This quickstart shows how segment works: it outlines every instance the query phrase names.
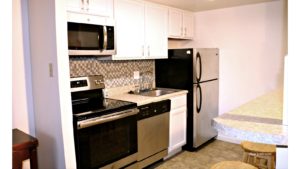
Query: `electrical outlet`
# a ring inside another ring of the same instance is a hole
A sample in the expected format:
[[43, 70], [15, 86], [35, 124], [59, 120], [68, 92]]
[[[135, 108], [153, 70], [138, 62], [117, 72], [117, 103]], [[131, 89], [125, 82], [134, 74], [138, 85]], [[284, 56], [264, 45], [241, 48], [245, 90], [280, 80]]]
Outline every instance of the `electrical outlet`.
[[140, 77], [140, 72], [138, 71], [134, 71], [133, 74], [134, 72], [133, 77], [135, 79], [139, 79]]

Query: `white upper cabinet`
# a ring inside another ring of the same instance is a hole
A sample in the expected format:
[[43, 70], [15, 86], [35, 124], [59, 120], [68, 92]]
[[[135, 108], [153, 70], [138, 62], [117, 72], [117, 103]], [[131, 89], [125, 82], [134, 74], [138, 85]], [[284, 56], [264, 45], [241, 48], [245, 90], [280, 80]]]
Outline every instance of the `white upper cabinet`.
[[183, 32], [183, 37], [187, 39], [193, 39], [194, 33], [194, 16], [193, 14], [188, 12], [184, 12], [183, 15], [183, 30], [184, 34]]
[[168, 11], [166, 7], [159, 5], [142, 1], [136, 0], [115, 0], [115, 5], [116, 35], [116, 44], [117, 54], [113, 56], [113, 60], [140, 59], [146, 59], [167, 58], [168, 45], [168, 24]]
[[116, 23], [115, 27], [116, 39], [116, 46], [117, 54], [113, 56], [113, 59], [120, 59], [118, 60], [126, 59], [141, 59], [144, 55], [144, 4], [140, 2], [136, 1], [128, 0], [117, 0], [115, 3], [115, 17]]
[[97, 15], [114, 18], [113, 17], [113, 0], [67, 0], [67, 10], [69, 11], [81, 13], [96, 15]]
[[168, 11], [165, 7], [154, 4], [146, 3], [145, 8], [145, 41], [146, 49], [147, 53], [146, 54], [147, 58], [167, 58], [168, 52], [168, 37], [167, 39], [168, 33]]
[[169, 8], [169, 19], [168, 32], [168, 36], [169, 38], [184, 39], [193, 39], [194, 31], [194, 17], [193, 13], [186, 11], [174, 8]]
[[169, 17], [168, 32], [168, 36], [171, 37], [181, 37], [182, 35], [182, 12], [179, 10], [171, 9], [173, 10], [169, 9]]

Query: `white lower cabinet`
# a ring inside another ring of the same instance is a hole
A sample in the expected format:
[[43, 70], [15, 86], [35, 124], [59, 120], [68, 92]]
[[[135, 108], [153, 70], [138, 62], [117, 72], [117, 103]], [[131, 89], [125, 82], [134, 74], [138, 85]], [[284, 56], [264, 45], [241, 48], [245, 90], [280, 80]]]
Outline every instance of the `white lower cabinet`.
[[187, 126], [186, 128], [187, 118], [187, 107], [186, 102], [187, 102], [186, 98], [186, 94], [182, 95], [170, 98], [171, 102], [170, 119], [169, 139], [168, 157], [167, 155], [166, 159], [172, 156], [181, 151], [182, 147], [182, 146], [186, 144], [186, 132]]

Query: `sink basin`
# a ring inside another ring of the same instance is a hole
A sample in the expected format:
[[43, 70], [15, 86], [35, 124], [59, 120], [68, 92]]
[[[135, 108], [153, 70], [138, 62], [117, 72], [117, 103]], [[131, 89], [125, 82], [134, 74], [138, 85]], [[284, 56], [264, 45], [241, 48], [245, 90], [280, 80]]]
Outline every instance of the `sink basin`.
[[143, 96], [156, 97], [161, 96], [167, 94], [173, 93], [179, 90], [169, 89], [147, 89], [149, 90], [145, 90], [141, 91], [138, 93], [131, 92], [131, 94], [141, 95]]

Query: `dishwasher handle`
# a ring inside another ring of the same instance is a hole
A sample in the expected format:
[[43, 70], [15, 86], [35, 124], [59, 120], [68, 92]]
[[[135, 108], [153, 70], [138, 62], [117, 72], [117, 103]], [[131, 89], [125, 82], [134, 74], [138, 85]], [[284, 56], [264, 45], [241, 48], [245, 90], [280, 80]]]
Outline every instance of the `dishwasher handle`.
[[111, 114], [94, 118], [89, 119], [81, 121], [77, 123], [77, 129], [81, 129], [94, 126], [97, 125], [109, 122], [120, 119], [130, 116], [138, 114], [139, 110], [137, 109], [130, 109], [128, 110], [127, 110]]

